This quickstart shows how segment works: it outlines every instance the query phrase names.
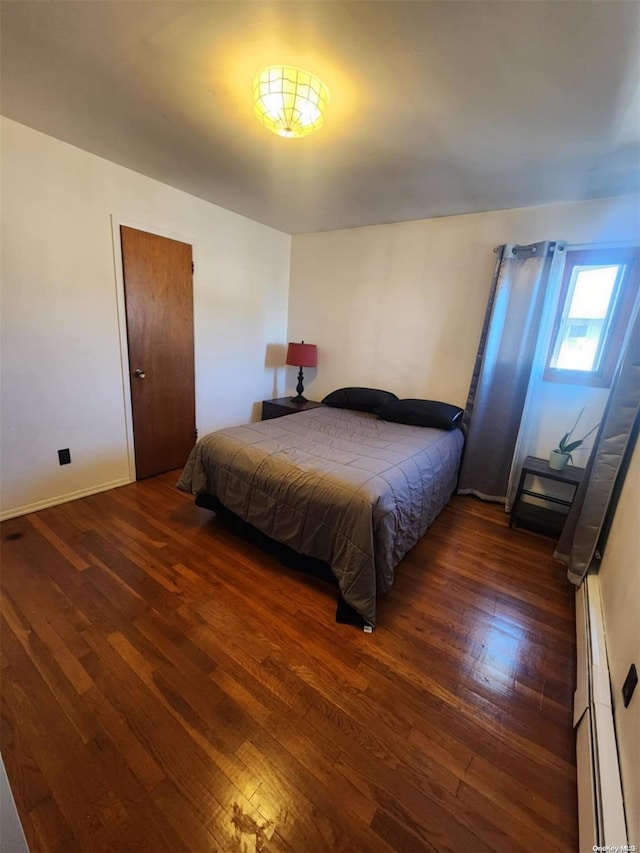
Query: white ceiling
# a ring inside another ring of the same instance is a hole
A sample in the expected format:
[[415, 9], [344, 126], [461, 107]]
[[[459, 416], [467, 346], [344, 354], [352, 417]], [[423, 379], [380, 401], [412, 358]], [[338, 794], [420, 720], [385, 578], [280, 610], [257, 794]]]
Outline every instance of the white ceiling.
[[[289, 233], [296, 233], [637, 192], [640, 188], [640, 49], [640, 5], [636, 2], [561, 0], [366, 2], [305, 2], [188, 2], [97, 0], [13, 0], [1, 3], [2, 81], [0, 108], [4, 115], [144, 174]], [[279, 62], [300, 66], [318, 75], [329, 87], [331, 100], [324, 128], [303, 139], [282, 139], [263, 128], [253, 116], [251, 82], [257, 70]]]

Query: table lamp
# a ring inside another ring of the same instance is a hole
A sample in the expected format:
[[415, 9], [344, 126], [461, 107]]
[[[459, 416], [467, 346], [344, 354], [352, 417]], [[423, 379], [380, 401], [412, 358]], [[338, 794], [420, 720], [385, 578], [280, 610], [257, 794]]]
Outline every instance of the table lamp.
[[286, 358], [286, 365], [299, 366], [298, 381], [296, 389], [298, 395], [290, 398], [291, 402], [299, 404], [307, 403], [307, 399], [303, 395], [303, 367], [314, 368], [317, 366], [317, 349], [316, 345], [303, 342], [297, 343], [289, 343]]

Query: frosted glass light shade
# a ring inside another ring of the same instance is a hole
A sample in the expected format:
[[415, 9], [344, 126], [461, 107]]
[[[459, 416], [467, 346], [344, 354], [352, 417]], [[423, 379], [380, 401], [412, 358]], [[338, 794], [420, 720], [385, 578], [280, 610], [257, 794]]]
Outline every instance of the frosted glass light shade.
[[269, 130], [281, 136], [290, 137], [299, 137], [307, 135], [317, 130], [322, 126], [329, 96], [326, 86], [317, 78], [308, 72], [298, 68], [287, 66], [271, 66], [259, 72], [253, 83], [254, 105], [256, 116]]

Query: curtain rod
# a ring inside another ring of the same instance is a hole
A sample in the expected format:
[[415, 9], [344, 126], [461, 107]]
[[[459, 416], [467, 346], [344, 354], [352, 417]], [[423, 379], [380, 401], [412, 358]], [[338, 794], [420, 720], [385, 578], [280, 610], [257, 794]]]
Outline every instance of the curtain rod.
[[[572, 251], [599, 249], [635, 248], [638, 244], [638, 241], [630, 240], [624, 240], [622, 241], [615, 241], [583, 243], [567, 244], [566, 249]], [[493, 248], [493, 253], [497, 254], [506, 244], [501, 244]], [[524, 248], [526, 247], [517, 245], [515, 248]]]
[[[538, 249], [538, 244], [534, 243], [535, 244], [514, 244], [511, 250], [512, 254], [517, 254], [517, 252], [525, 250], [529, 251], [533, 254], [536, 254]], [[563, 251], [566, 247], [563, 241], [539, 241], [543, 243], [549, 242], [549, 252], [554, 252], [556, 248], [560, 251]], [[493, 253], [497, 254], [509, 244], [501, 244], [493, 248]]]

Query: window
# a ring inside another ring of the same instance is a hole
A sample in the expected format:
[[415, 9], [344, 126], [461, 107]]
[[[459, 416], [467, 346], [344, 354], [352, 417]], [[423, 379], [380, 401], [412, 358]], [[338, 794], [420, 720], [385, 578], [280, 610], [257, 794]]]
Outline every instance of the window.
[[639, 249], [601, 249], [567, 252], [564, 274], [555, 324], [544, 377], [551, 381], [608, 387], [611, 383], [625, 331], [638, 290]]

